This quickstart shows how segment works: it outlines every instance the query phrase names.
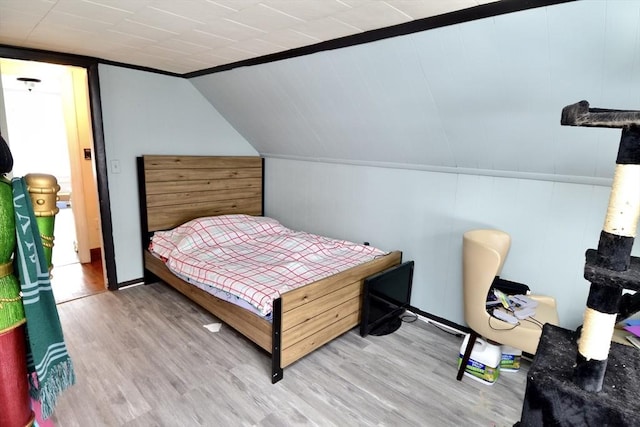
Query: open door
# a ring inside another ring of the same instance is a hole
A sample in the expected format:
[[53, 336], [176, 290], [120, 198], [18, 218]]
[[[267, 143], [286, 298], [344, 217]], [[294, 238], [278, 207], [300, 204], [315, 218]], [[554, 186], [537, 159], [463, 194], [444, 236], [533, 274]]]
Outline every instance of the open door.
[[88, 263], [92, 261], [91, 248], [97, 248], [102, 255], [100, 221], [97, 200], [97, 189], [93, 159], [94, 152], [89, 107], [86, 70], [75, 67], [65, 67], [68, 75], [63, 79], [64, 85], [62, 92], [63, 109], [67, 133], [68, 151], [71, 175], [71, 207], [75, 221], [78, 258], [81, 263]]
[[[52, 52], [37, 51], [0, 45], [0, 61], [4, 58], [27, 61], [31, 64], [59, 64], [83, 69], [86, 73], [88, 87], [89, 117], [88, 122], [92, 128], [93, 149], [91, 153], [92, 161], [82, 160], [83, 169], [89, 165], [94, 171], [94, 181], [97, 185], [97, 195], [98, 213], [87, 221], [91, 231], [91, 222], [96, 221], [97, 225], [92, 228], [99, 234], [98, 239], [101, 243], [102, 257], [107, 288], [111, 290], [117, 290], [120, 286], [117, 279], [115, 260], [115, 251], [112, 233], [112, 226], [107, 171], [107, 164], [104, 134], [102, 123], [102, 112], [98, 68], [98, 60], [94, 58], [82, 57]], [[8, 132], [2, 99], [2, 90], [0, 90], [0, 125], [2, 129], [3, 135]], [[5, 72], [4, 67], [0, 65], [0, 78]]]
[[[92, 261], [92, 249], [102, 247], [97, 189], [93, 159], [93, 144], [86, 69], [82, 68], [26, 61], [0, 59], [0, 74], [4, 83], [2, 92], [4, 96], [0, 103], [0, 115], [4, 122], [3, 134], [7, 140], [14, 156], [14, 174], [20, 176], [32, 172], [48, 173], [56, 176], [61, 186], [62, 198], [69, 198], [76, 230], [76, 249], [79, 262], [88, 263]], [[39, 80], [30, 86], [17, 79], [25, 76]]]

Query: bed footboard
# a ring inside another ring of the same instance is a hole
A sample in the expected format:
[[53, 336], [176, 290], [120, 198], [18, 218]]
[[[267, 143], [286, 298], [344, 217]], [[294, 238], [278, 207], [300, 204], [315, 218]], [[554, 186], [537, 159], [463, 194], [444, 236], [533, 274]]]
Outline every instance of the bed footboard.
[[[401, 251], [396, 251], [345, 271], [283, 294], [274, 306], [273, 319], [274, 329], [272, 343], [272, 382], [278, 382], [282, 377], [282, 369], [353, 328], [359, 324], [362, 302], [363, 280], [369, 276], [401, 263], [402, 255]], [[277, 323], [280, 327], [276, 328]]]

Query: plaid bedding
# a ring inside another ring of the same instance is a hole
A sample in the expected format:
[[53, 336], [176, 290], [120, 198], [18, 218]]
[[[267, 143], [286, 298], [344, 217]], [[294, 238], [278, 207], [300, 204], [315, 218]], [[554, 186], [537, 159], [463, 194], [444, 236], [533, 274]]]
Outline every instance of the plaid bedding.
[[271, 313], [273, 301], [286, 291], [311, 283], [385, 254], [379, 249], [342, 240], [338, 240], [288, 229], [272, 218], [243, 215], [225, 215], [195, 219], [171, 230], [155, 232], [150, 247], [152, 253], [164, 260], [170, 270], [193, 281], [210, 285], [228, 292], [247, 301], [254, 306], [265, 316]]

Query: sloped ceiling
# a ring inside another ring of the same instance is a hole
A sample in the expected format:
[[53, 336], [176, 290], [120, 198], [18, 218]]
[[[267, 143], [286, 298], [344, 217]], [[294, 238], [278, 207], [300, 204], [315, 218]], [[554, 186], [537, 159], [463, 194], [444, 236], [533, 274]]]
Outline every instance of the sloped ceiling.
[[615, 129], [560, 127], [560, 110], [566, 105], [585, 99], [594, 107], [640, 110], [640, 0], [618, 1], [591, 0], [537, 8], [345, 48], [192, 78], [191, 82], [263, 156], [392, 166], [455, 172], [607, 184], [612, 176], [620, 131]]

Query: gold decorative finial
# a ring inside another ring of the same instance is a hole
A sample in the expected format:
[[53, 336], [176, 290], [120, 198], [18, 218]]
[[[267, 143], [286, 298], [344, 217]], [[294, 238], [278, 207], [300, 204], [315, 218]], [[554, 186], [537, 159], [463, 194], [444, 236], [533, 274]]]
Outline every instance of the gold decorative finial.
[[55, 176], [41, 173], [31, 173], [24, 176], [27, 185], [27, 189], [31, 197], [35, 216], [54, 216], [60, 211], [56, 204], [58, 198], [57, 194], [60, 189]]

